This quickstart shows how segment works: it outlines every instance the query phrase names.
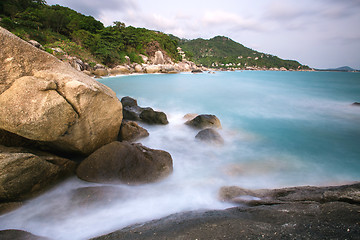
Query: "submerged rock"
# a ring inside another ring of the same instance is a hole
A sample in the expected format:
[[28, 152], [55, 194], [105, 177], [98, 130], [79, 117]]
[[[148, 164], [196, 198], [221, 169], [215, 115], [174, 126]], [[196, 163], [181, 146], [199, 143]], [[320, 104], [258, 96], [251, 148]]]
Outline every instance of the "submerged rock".
[[355, 102], [351, 105], [355, 106], [359, 106], [360, 108], [360, 103], [359, 102]]
[[71, 191], [71, 195], [70, 199], [71, 205], [66, 207], [70, 209], [73, 208], [86, 208], [94, 206], [99, 205], [103, 206], [105, 204], [109, 204], [123, 198], [126, 195], [122, 189], [117, 188], [113, 186], [94, 186], [92, 187], [84, 187], [75, 189]]
[[72, 153], [89, 154], [98, 148], [117, 139], [122, 119], [122, 106], [116, 95], [111, 89], [76, 70], [69, 65], [62, 62], [52, 55], [36, 48], [0, 27], [0, 40], [3, 45], [0, 56], [0, 128], [7, 131], [31, 140], [39, 141], [54, 149]]
[[36, 151], [23, 148], [11, 148], [0, 146], [0, 202], [18, 201], [27, 199], [44, 190], [58, 181], [68, 176], [74, 175], [76, 166], [76, 164], [70, 160], [46, 153], [40, 151]]
[[148, 131], [137, 124], [136, 122], [132, 121], [123, 121], [120, 129], [119, 136], [119, 140], [122, 141], [128, 141], [130, 142], [135, 141], [141, 138], [143, 138], [149, 136], [149, 135]]
[[205, 142], [217, 144], [224, 144], [224, 140], [220, 134], [215, 130], [211, 128], [207, 128], [207, 129], [202, 130], [194, 137], [197, 139]]
[[115, 183], [138, 184], [147, 183], [157, 181], [169, 175], [173, 169], [171, 155], [165, 151], [155, 150], [145, 147], [140, 144], [131, 144], [127, 142], [113, 142], [97, 150], [82, 162], [80, 164], [76, 171], [79, 178], [86, 181], [101, 183]]
[[221, 124], [219, 119], [214, 115], [210, 115], [206, 114], [207, 115], [199, 115], [194, 118], [195, 119], [190, 120], [185, 123], [186, 124], [195, 128], [201, 129], [210, 128], [221, 128]]

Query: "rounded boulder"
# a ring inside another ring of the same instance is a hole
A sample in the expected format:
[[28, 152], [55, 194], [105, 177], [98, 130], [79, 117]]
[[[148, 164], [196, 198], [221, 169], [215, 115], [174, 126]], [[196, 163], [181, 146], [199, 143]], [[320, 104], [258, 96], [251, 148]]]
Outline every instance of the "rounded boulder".
[[86, 181], [100, 183], [115, 183], [138, 184], [148, 183], [157, 181], [169, 175], [173, 171], [173, 167], [171, 155], [167, 152], [148, 148], [139, 144], [133, 144], [126, 142], [117, 142], [117, 141], [106, 145], [97, 150], [82, 162], [80, 164], [76, 171], [79, 178]]

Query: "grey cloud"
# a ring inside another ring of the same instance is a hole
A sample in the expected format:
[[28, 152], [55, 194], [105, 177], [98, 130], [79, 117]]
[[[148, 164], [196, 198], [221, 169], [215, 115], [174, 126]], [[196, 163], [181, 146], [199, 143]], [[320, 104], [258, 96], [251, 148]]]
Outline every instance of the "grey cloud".
[[90, 15], [96, 18], [100, 17], [102, 11], [107, 10], [112, 10], [122, 12], [124, 12], [130, 9], [134, 10], [138, 8], [136, 1], [130, 0], [65, 0], [61, 1], [57, 0], [47, 0], [48, 5], [57, 4], [71, 8], [86, 15]]

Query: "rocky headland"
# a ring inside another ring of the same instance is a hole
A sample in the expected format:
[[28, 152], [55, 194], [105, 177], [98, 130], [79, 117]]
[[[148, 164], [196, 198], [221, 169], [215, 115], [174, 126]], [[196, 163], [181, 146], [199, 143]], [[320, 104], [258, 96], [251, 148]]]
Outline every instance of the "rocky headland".
[[[69, 176], [76, 176], [85, 181], [100, 183], [117, 183], [133, 185], [148, 183], [162, 180], [172, 173], [173, 167], [171, 155], [165, 151], [152, 149], [133, 142], [140, 138], [148, 136], [148, 132], [137, 124], [137, 122], [164, 125], [169, 123], [166, 114], [148, 107], [140, 107], [135, 99], [126, 96], [120, 101], [112, 90], [87, 75], [85, 71], [97, 71], [99, 75], [108, 75], [110, 70], [100, 66], [87, 70], [76, 65], [72, 66], [59, 60], [52, 55], [0, 28], [0, 39], [3, 44], [0, 56], [0, 214], [13, 210], [21, 206], [23, 202], [44, 192]], [[202, 211], [181, 213], [139, 225], [135, 225], [95, 239], [257, 239], [261, 238], [274, 239], [356, 239], [360, 234], [360, 183], [350, 185], [331, 187], [303, 187], [268, 190], [253, 190], [232, 186], [219, 189], [219, 200], [239, 205], [234, 208], [218, 211]], [[163, 52], [155, 51], [152, 65], [118, 66], [114, 74], [122, 74], [122, 71], [155, 72], [191, 71], [198, 72], [198, 68], [189, 62], [171, 63]], [[187, 125], [199, 131], [195, 138], [208, 143], [223, 144], [224, 140], [216, 130], [221, 128], [220, 120], [215, 116], [208, 114], [188, 115]], [[91, 203], [92, 199], [117, 198], [116, 191], [110, 187], [79, 188], [73, 204], [85, 205]], [[23, 231], [10, 229], [0, 232], [0, 239], [46, 239]], [[73, 61], [81, 65], [79, 61]]]

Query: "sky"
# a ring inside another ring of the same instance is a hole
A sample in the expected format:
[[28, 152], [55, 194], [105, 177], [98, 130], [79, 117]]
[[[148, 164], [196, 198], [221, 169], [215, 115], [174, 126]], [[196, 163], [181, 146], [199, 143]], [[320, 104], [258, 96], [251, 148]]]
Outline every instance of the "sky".
[[315, 68], [331, 68], [345, 66], [349, 66], [356, 69], [360, 69], [360, 0], [258, 0], [254, 1], [246, 0], [184, 0], [178, 1], [158, 0], [46, 0], [49, 5], [57, 4], [71, 8], [83, 14], [92, 16], [107, 26], [112, 25], [114, 21], [124, 22], [127, 26], [142, 27], [163, 32], [169, 34], [173, 34], [181, 38], [191, 39], [200, 38], [208, 39], [219, 35], [228, 37], [248, 47], [258, 51], [278, 56], [284, 59], [292, 59], [297, 60], [301, 63]]

